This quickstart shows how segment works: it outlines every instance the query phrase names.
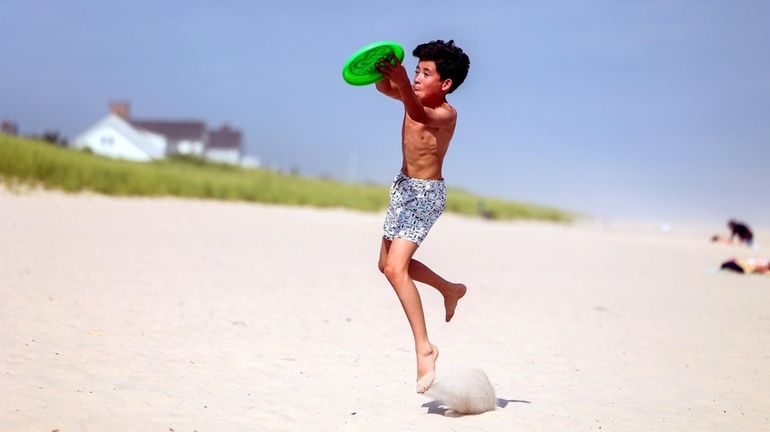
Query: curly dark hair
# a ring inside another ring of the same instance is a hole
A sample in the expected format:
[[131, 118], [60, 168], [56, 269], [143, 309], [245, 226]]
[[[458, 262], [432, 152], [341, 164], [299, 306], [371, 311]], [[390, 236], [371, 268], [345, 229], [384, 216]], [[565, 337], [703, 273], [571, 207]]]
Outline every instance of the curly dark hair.
[[433, 61], [436, 65], [437, 72], [442, 79], [452, 79], [452, 84], [448, 92], [451, 93], [462, 84], [467, 76], [470, 64], [469, 56], [464, 53], [462, 49], [454, 44], [453, 39], [446, 42], [442, 40], [435, 40], [430, 42], [418, 45], [411, 53], [421, 61]]

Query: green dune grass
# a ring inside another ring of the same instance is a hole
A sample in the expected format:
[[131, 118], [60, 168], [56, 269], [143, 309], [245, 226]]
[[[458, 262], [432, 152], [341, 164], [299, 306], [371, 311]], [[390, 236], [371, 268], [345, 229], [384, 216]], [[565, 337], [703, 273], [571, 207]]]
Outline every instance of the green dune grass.
[[[283, 174], [264, 169], [249, 169], [184, 157], [176, 157], [149, 163], [143, 163], [105, 158], [82, 151], [73, 150], [30, 139], [0, 135], [0, 176], [7, 187], [13, 188], [20, 185], [37, 186], [70, 192], [89, 191], [118, 196], [175, 196], [323, 207], [340, 207], [368, 211], [382, 210], [388, 206], [388, 190], [386, 186], [357, 184]], [[497, 219], [531, 219], [566, 222], [574, 218], [570, 213], [556, 209], [479, 196], [457, 189], [450, 189], [447, 211], [467, 215], [474, 215]]]

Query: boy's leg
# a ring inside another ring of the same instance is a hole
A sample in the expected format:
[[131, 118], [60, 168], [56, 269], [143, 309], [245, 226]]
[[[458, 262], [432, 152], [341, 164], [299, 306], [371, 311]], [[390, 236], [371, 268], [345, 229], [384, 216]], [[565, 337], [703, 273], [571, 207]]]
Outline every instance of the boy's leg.
[[[445, 321], [449, 322], [453, 316], [458, 302], [465, 294], [467, 289], [465, 285], [447, 281], [418, 260], [412, 258], [410, 261], [408, 271], [410, 277], [414, 280], [431, 286], [438, 290], [442, 295], [444, 299], [445, 311]], [[392, 242], [383, 237], [380, 254], [379, 265], [380, 271], [383, 271], [387, 259], [388, 251]]]
[[383, 272], [394, 289], [401, 303], [411, 327], [414, 339], [417, 362], [417, 391], [422, 394], [429, 388], [435, 377], [435, 362], [438, 355], [438, 350], [428, 339], [423, 310], [420, 297], [416, 287], [409, 275], [409, 267], [412, 256], [418, 247], [415, 243], [402, 239], [393, 239], [387, 251], [387, 256], [383, 268]]
[[444, 279], [418, 260], [412, 259], [409, 266], [409, 275], [415, 280], [433, 287], [441, 293], [444, 299], [445, 313], [445, 321], [449, 322], [453, 316], [458, 302], [465, 294], [467, 290], [465, 284], [452, 283]]

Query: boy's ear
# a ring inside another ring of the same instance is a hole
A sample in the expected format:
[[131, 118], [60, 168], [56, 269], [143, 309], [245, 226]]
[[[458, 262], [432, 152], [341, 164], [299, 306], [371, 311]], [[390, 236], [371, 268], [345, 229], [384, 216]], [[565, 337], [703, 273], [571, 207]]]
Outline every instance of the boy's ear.
[[451, 79], [447, 79], [443, 81], [441, 85], [441, 90], [447, 93], [452, 86], [452, 81]]

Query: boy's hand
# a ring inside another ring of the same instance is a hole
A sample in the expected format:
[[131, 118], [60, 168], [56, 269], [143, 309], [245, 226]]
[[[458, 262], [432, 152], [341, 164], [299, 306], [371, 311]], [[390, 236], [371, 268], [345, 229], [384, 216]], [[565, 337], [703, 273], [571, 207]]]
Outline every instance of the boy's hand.
[[375, 65], [376, 70], [383, 74], [387, 78], [400, 90], [406, 88], [411, 89], [411, 83], [405, 69], [394, 54], [389, 55], [381, 58]]

